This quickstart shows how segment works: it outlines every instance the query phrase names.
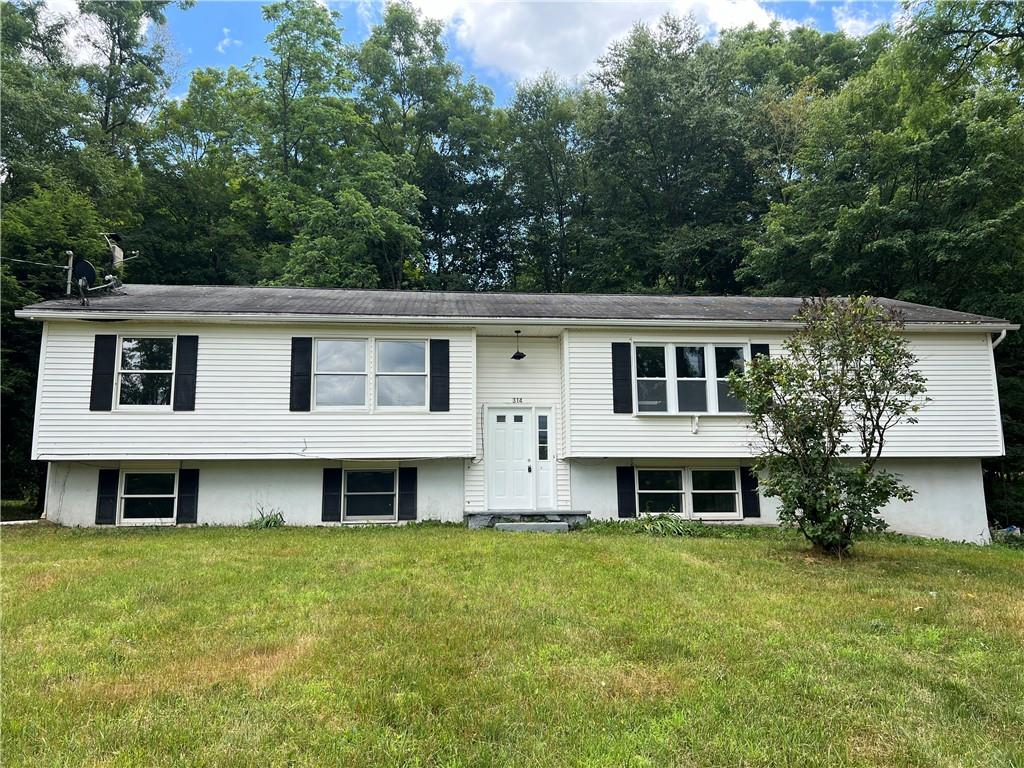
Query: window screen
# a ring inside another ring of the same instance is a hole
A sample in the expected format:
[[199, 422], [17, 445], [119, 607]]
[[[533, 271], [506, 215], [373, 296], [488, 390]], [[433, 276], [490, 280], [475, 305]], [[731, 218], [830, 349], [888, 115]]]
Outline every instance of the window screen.
[[122, 519], [127, 521], [156, 520], [173, 520], [175, 512], [176, 475], [172, 472], [125, 472], [123, 477], [122, 492]]
[[638, 346], [635, 348], [636, 366], [637, 402], [637, 412], [664, 412], [668, 410], [665, 348], [658, 346]]
[[718, 412], [746, 412], [746, 405], [733, 394], [727, 380], [729, 373], [733, 371], [742, 373], [745, 365], [743, 347], [729, 346], [716, 346], [714, 349], [715, 355], [718, 403]]
[[384, 407], [413, 407], [426, 405], [427, 380], [426, 357], [426, 341], [397, 341], [387, 340], [378, 342], [376, 371], [377, 405]]
[[173, 360], [174, 338], [154, 338], [128, 337], [121, 339], [121, 347], [119, 360], [119, 404], [125, 406], [156, 405], [170, 405], [173, 379]]
[[316, 343], [315, 388], [315, 401], [317, 406], [344, 406], [355, 407], [366, 406], [367, 342], [363, 339], [319, 339]]
[[397, 519], [397, 487], [395, 470], [345, 470], [344, 519], [385, 521]]
[[675, 348], [677, 385], [678, 410], [682, 412], [691, 412], [702, 413], [707, 411], [707, 384], [705, 364], [705, 350], [703, 346], [680, 346]]
[[637, 478], [638, 511], [642, 514], [683, 513], [682, 471], [673, 469], [637, 469]]

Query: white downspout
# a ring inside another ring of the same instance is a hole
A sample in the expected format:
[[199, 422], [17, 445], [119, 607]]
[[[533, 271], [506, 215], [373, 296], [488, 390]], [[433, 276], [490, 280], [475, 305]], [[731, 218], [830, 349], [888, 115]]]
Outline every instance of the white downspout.
[[993, 351], [1004, 340], [1007, 334], [1007, 329], [1003, 329], [998, 336], [998, 337], [993, 340], [992, 345]]

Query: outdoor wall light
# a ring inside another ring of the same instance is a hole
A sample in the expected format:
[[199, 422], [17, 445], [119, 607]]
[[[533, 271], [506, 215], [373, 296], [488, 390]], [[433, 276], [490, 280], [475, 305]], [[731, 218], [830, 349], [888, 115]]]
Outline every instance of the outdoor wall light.
[[516, 335], [516, 352], [510, 358], [517, 361], [524, 359], [527, 355], [519, 350], [519, 337], [522, 331], [518, 329], [514, 331]]

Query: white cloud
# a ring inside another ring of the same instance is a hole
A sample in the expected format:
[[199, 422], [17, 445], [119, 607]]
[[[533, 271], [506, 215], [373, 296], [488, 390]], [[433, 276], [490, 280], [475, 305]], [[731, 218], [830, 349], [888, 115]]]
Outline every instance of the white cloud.
[[851, 0], [847, 0], [840, 5], [833, 7], [832, 12], [833, 18], [836, 28], [854, 37], [862, 37], [883, 24], [892, 21], [900, 15], [900, 5], [895, 3], [895, 10], [890, 4], [880, 10], [876, 4], [858, 4]]
[[[570, 78], [584, 74], [612, 42], [623, 37], [636, 22], [654, 23], [667, 12], [682, 15], [691, 13], [708, 34], [715, 35], [721, 30], [753, 23], [762, 28], [778, 17], [759, 0], [660, 0], [589, 2], [570, 0], [540, 2], [533, 0], [413, 0], [414, 4], [428, 16], [446, 21], [455, 40], [477, 66], [491, 68], [515, 78], [536, 76], [548, 69]], [[786, 26], [795, 26], [796, 21], [780, 19]]]
[[230, 35], [230, 28], [224, 27], [222, 29], [223, 37], [217, 45], [216, 50], [222, 54], [226, 53], [231, 46], [239, 46], [243, 43], [241, 40], [232, 38]]

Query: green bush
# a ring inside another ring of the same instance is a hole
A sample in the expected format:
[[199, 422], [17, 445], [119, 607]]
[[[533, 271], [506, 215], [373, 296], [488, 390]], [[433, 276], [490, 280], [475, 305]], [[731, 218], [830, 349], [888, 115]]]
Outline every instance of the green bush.
[[253, 530], [261, 530], [279, 528], [285, 526], [285, 519], [281, 510], [274, 508], [267, 510], [261, 506], [257, 506], [257, 517], [246, 524], [247, 528]]
[[635, 519], [590, 521], [577, 530], [584, 533], [607, 535], [640, 535], [664, 537], [712, 538], [778, 538], [792, 535], [773, 527], [732, 524], [710, 524], [695, 520], [690, 520], [670, 514], [644, 515]]
[[1024, 533], [1018, 528], [1015, 530], [1005, 530], [992, 528], [991, 535], [993, 544], [1011, 548], [1024, 550]]

